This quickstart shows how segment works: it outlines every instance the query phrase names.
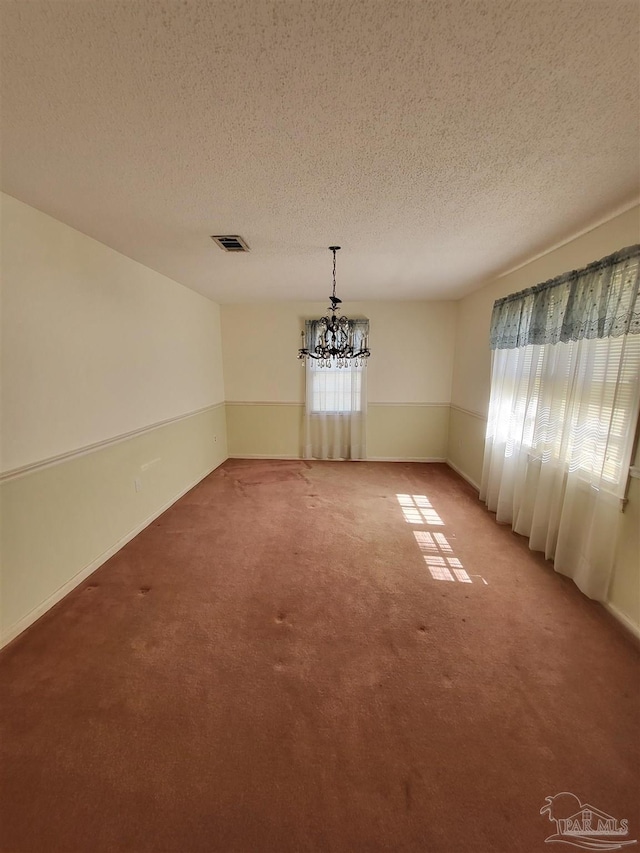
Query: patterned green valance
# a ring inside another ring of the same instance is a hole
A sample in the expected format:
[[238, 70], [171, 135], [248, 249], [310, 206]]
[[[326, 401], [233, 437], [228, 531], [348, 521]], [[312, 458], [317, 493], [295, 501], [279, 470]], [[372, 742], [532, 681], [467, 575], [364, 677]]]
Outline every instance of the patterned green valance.
[[498, 300], [494, 303], [490, 337], [492, 349], [512, 349], [534, 344], [551, 344], [574, 340], [613, 337], [629, 334], [640, 334], [640, 244], [624, 249], [591, 264], [580, 270], [569, 272], [541, 284]]

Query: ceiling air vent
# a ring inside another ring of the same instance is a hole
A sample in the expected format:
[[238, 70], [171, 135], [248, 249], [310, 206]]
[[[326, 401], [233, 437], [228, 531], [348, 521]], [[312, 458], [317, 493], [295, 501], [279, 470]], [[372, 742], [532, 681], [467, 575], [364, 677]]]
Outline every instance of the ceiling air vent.
[[249, 251], [249, 247], [242, 237], [235, 235], [212, 235], [211, 238], [222, 250], [229, 252], [245, 252]]

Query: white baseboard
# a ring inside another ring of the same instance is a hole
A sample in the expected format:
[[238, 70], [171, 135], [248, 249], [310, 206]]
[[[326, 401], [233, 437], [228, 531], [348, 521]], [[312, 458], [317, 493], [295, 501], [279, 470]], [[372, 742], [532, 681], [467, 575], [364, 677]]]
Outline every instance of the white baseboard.
[[446, 463], [446, 459], [439, 457], [368, 457], [363, 461], [384, 462], [397, 462], [434, 463]]
[[636, 640], [640, 641], [640, 626], [637, 625], [628, 617], [614, 605], [608, 602], [603, 602], [603, 607], [628, 631], [634, 636]]
[[220, 462], [204, 472], [156, 511], [141, 523], [137, 525], [112, 546], [88, 564], [44, 601], [4, 632], [0, 638], [0, 648], [4, 647], [29, 627], [116, 553], [164, 512], [213, 471], [223, 463]]
[[230, 454], [228, 458], [233, 459], [266, 459], [296, 461], [352, 461], [356, 462], [360, 461], [371, 462], [407, 462], [430, 463], [446, 463], [447, 459], [438, 457], [368, 457], [362, 460], [341, 460], [337, 459], [323, 460], [312, 458], [307, 458], [300, 456], [290, 456], [270, 454]]
[[480, 486], [449, 459], [446, 459], [446, 464], [467, 482], [479, 493], [480, 491]]
[[283, 455], [269, 454], [230, 454], [227, 458], [242, 460], [242, 459], [271, 460], [298, 461], [302, 461], [304, 457], [300, 456]]

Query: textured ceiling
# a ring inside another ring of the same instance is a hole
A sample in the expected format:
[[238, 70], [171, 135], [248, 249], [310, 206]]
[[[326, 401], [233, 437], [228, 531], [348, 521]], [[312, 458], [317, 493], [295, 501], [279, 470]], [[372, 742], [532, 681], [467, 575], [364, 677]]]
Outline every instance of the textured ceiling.
[[[331, 256], [325, 247], [339, 242], [338, 293], [344, 300], [453, 298], [631, 204], [638, 195], [639, 165], [638, 3], [621, 0], [442, 0], [413, 2], [374, 0], [227, 0], [220, 2], [117, 0], [2, 2], [2, 186], [4, 191], [219, 302], [324, 299], [330, 290]], [[220, 233], [242, 234], [252, 249], [248, 255], [224, 254], [208, 237]]]

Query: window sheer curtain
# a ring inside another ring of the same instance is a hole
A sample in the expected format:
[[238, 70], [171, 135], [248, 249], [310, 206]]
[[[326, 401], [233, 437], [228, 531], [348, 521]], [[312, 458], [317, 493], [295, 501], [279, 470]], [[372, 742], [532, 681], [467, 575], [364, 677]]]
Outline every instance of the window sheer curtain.
[[[366, 370], [366, 360], [332, 360], [328, 366], [321, 361], [307, 358], [306, 363], [306, 400], [304, 420], [304, 443], [303, 454], [305, 458], [330, 459], [366, 459], [366, 415], [367, 411]], [[350, 331], [356, 349], [362, 345], [369, 332], [369, 320], [349, 320]], [[318, 321], [307, 321], [305, 325], [306, 347], [313, 351], [317, 342], [317, 336], [322, 333]]]
[[491, 324], [492, 367], [491, 395], [480, 496], [499, 522], [510, 523], [515, 531], [528, 537], [530, 546], [554, 561], [555, 570], [572, 578], [586, 596], [605, 601], [614, 557], [621, 504], [625, 492], [637, 421], [640, 390], [640, 347], [639, 246], [634, 246], [536, 287], [495, 302]]

